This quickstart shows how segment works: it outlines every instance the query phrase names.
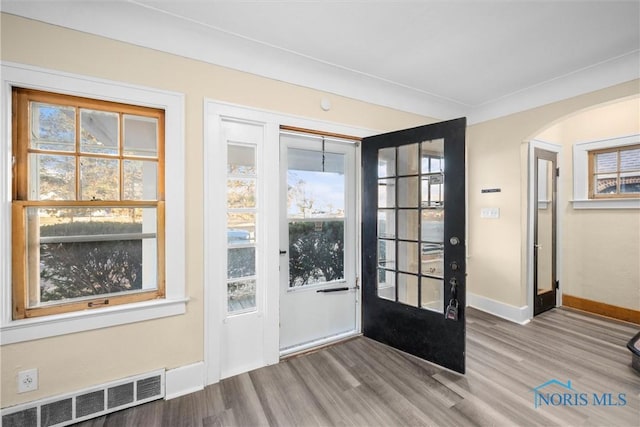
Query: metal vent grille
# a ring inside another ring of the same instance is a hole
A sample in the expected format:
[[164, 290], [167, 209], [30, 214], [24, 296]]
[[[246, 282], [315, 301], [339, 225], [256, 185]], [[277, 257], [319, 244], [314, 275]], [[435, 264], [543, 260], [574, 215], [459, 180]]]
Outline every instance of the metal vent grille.
[[76, 417], [79, 418], [85, 417], [89, 415], [104, 411], [105, 407], [104, 402], [104, 390], [97, 391], [76, 396]]
[[129, 403], [133, 402], [134, 390], [134, 383], [127, 383], [125, 384], [119, 385], [108, 389], [108, 407], [109, 409], [125, 405]]
[[72, 420], [72, 398], [65, 399], [42, 405], [40, 410], [41, 412], [41, 425], [44, 427], [54, 426], [55, 425], [64, 423]]
[[37, 408], [34, 407], [26, 409], [10, 414], [2, 416], [2, 426], [7, 427], [38, 427], [37, 415], [38, 417]]
[[161, 393], [162, 383], [162, 376], [156, 376], [137, 381], [137, 400], [143, 400], [159, 394]]
[[135, 376], [97, 386], [76, 392], [37, 401], [4, 409], [1, 411], [3, 427], [61, 427], [155, 400], [163, 398], [165, 393], [165, 371], [161, 370]]

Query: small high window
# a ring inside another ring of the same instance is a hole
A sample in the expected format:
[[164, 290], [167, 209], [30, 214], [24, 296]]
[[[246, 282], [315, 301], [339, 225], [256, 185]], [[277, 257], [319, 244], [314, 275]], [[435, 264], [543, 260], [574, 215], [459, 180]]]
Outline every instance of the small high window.
[[620, 147], [589, 151], [589, 198], [593, 199], [604, 198], [626, 198], [633, 197], [637, 198], [640, 194], [640, 145], [634, 145]]
[[164, 264], [164, 111], [156, 109], [24, 89], [13, 88], [13, 150], [14, 156], [12, 224], [13, 319], [18, 319], [163, 298], [165, 293]]

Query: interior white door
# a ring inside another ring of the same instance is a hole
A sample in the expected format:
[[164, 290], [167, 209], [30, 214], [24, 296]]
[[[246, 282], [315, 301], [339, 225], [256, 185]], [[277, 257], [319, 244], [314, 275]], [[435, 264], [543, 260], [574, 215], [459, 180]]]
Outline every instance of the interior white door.
[[294, 352], [357, 333], [359, 290], [357, 283], [357, 241], [356, 146], [355, 142], [313, 135], [283, 131], [280, 136], [281, 189], [280, 264], [280, 355]]

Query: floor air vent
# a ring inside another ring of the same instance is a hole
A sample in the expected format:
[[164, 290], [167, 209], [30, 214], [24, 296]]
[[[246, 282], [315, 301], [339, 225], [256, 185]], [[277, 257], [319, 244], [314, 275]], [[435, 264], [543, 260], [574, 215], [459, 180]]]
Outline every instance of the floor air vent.
[[104, 384], [76, 392], [2, 409], [2, 427], [61, 427], [162, 398], [165, 394], [165, 374], [164, 369]]

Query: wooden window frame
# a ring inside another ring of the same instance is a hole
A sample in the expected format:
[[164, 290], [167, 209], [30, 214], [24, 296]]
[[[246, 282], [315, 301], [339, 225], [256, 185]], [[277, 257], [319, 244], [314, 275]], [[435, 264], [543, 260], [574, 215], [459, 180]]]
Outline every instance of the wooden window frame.
[[[14, 156], [12, 183], [12, 315], [13, 320], [66, 313], [165, 298], [165, 168], [165, 111], [160, 109], [40, 91], [15, 87], [12, 90], [12, 149]], [[157, 215], [156, 241], [157, 245], [157, 283], [155, 289], [143, 290], [119, 294], [107, 294], [90, 298], [63, 301], [57, 304], [35, 307], [28, 307], [28, 294], [27, 271], [28, 267], [25, 212], [27, 208], [52, 207], [90, 207], [155, 208]], [[123, 154], [123, 126], [119, 126], [119, 147], [117, 155], [106, 155], [80, 152], [80, 131], [79, 112], [80, 108], [117, 113], [121, 124], [125, 114], [155, 118], [158, 124], [157, 171], [157, 198], [152, 200], [123, 200], [123, 167], [120, 168], [119, 200], [99, 201], [80, 200], [77, 190], [80, 177], [78, 170], [79, 159], [83, 157], [117, 159], [121, 165], [124, 160], [141, 160], [150, 161], [148, 157]], [[76, 133], [75, 140], [76, 148], [74, 152], [58, 152], [47, 149], [46, 154], [62, 154], [76, 157], [76, 199], [63, 201], [29, 200], [29, 165], [28, 156], [31, 152], [38, 153], [43, 151], [30, 148], [29, 137], [30, 124], [29, 105], [33, 101], [74, 107], [76, 111]]]
[[[620, 193], [620, 152], [629, 150], [640, 149], [640, 144], [634, 144], [636, 145], [619, 146], [588, 151], [588, 189], [589, 199], [630, 199], [640, 197], [640, 193]], [[596, 155], [606, 153], [617, 153], [617, 163], [616, 170], [608, 173], [609, 174], [616, 173], [616, 194], [597, 194], [595, 190], [595, 178], [597, 174], [595, 171]]]

